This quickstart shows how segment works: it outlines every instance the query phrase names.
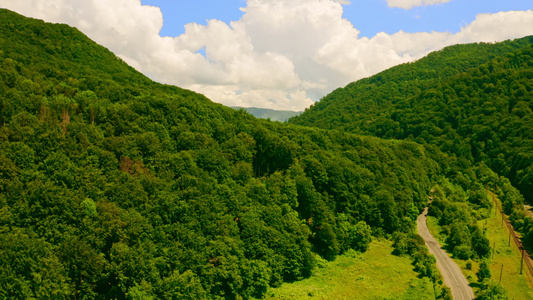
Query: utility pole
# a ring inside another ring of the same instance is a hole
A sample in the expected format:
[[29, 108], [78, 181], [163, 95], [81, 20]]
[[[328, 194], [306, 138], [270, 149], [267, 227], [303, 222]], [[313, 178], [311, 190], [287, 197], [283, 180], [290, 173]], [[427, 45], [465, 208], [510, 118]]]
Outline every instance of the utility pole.
[[520, 273], [522, 276], [523, 272], [523, 268], [524, 254], [525, 249], [524, 248], [520, 249], [522, 250], [522, 255], [521, 262]]
[[501, 283], [503, 270], [503, 262], [502, 265], [500, 274], [500, 278], [499, 283]]

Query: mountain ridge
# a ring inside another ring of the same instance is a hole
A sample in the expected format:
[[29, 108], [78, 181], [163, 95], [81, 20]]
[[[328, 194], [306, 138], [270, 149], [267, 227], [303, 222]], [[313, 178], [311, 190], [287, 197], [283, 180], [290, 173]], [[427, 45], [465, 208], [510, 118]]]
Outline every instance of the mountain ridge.
[[[371, 106], [378, 104], [393, 104], [401, 98], [411, 97], [417, 94], [421, 88], [432, 85], [438, 80], [459, 74], [486, 62], [498, 55], [510, 52], [532, 43], [533, 36], [496, 43], [484, 43], [462, 44], [450, 46], [438, 51], [432, 52], [426, 56], [414, 62], [405, 63], [391, 68], [369, 77], [351, 83], [343, 88], [339, 88], [327, 95], [307, 109], [305, 113], [292, 119], [293, 124], [306, 124], [306, 118], [316, 118], [322, 114], [328, 113], [327, 107], [331, 105], [337, 106], [341, 103], [335, 100], [338, 93], [342, 93], [346, 105], [354, 104], [355, 100], [362, 102], [367, 101], [364, 105]], [[350, 118], [342, 111], [343, 115], [328, 114], [324, 119], [336, 121], [340, 118]], [[379, 87], [396, 91], [395, 95], [390, 95], [379, 89]], [[373, 93], [382, 93], [393, 99], [384, 99], [381, 95], [367, 94], [371, 89]], [[352, 132], [358, 132], [355, 128], [347, 126], [343, 127], [334, 126]], [[324, 128], [329, 126], [316, 121], [312, 125]], [[349, 107], [349, 111], [355, 111], [358, 107]], [[372, 99], [382, 102], [376, 104]], [[418, 66], [414, 71], [412, 65]], [[364, 98], [353, 99], [358, 96]], [[405, 81], [403, 86], [400, 81]]]

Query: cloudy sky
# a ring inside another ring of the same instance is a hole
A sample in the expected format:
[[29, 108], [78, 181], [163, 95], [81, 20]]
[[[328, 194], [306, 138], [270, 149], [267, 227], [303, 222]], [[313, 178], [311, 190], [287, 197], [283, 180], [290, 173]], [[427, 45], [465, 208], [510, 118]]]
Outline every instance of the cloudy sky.
[[302, 110], [335, 89], [398, 64], [415, 60], [451, 44], [477, 42], [493, 42], [533, 35], [533, 0], [193, 0], [0, 0], [0, 7], [10, 9], [27, 16], [75, 26], [95, 41], [105, 46], [134, 67], [156, 81], [176, 85], [202, 93], [214, 101], [233, 106], [258, 107], [289, 110]]

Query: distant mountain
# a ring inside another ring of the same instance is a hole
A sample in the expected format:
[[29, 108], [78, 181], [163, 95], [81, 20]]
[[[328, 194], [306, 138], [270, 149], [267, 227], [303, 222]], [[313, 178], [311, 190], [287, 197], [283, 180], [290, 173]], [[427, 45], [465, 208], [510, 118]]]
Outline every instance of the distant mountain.
[[244, 109], [255, 117], [265, 119], [269, 119], [273, 121], [285, 122], [290, 118], [298, 115], [303, 112], [291, 111], [275, 110], [269, 109], [249, 107], [231, 107], [237, 109]]

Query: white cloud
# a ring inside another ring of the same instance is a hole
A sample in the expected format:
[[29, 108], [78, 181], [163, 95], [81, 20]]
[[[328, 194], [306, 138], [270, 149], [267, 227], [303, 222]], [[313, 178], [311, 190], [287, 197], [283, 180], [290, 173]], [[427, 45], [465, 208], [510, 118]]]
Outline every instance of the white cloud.
[[159, 8], [140, 5], [140, 0], [3, 0], [0, 5], [31, 17], [41, 18], [47, 21], [65, 23], [77, 27], [95, 41], [107, 47], [137, 69], [158, 81], [176, 85], [202, 93], [214, 101], [229, 105], [262, 107], [280, 109], [302, 110], [334, 89], [398, 64], [415, 60], [430, 52], [452, 44], [483, 41], [492, 42], [533, 34], [533, 11], [504, 12], [478, 15], [476, 20], [456, 34], [447, 32], [413, 33], [399, 32], [391, 35], [380, 33], [371, 38], [359, 37], [359, 31], [348, 21], [342, 18], [344, 0], [248, 0], [242, 19], [229, 24], [216, 20], [210, 20], [206, 25], [188, 24], [184, 34], [174, 38], [158, 36], [164, 22]]
[[485, 42], [490, 42], [499, 41], [512, 38], [521, 37], [533, 34], [533, 13], [532, 9], [527, 11], [518, 11], [502, 12], [494, 14], [480, 14], [476, 16], [476, 20], [469, 25], [465, 27], [458, 33], [454, 37], [454, 43]]
[[406, 9], [412, 9], [413, 7], [422, 6], [426, 6], [440, 4], [446, 3], [452, 1], [450, 0], [387, 0], [388, 6], [390, 7], [394, 7]]
[[339, 3], [343, 5], [348, 5], [352, 3], [348, 0], [332, 0], [335, 2]]

